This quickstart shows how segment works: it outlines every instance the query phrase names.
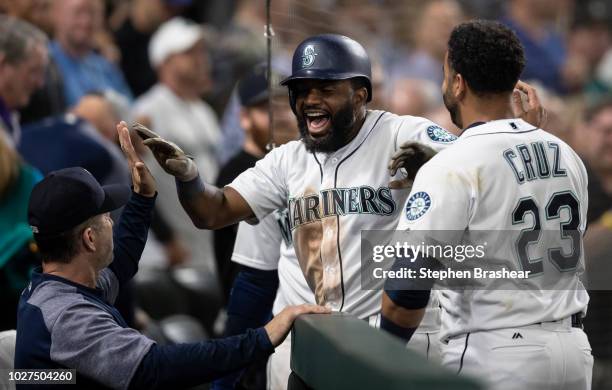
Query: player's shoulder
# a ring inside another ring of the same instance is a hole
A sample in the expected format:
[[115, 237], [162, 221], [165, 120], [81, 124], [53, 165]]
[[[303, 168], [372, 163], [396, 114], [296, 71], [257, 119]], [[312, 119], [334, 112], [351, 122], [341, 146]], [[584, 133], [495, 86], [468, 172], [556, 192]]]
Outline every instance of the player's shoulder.
[[398, 146], [407, 141], [413, 140], [424, 143], [437, 150], [441, 150], [453, 144], [458, 139], [455, 135], [429, 119], [423, 117], [408, 115], [398, 115], [386, 111], [380, 120], [384, 129], [389, 132], [388, 136], [392, 137], [396, 144]]
[[303, 154], [308, 153], [302, 140], [299, 139], [297, 140], [290, 141], [282, 145], [277, 146], [270, 151], [268, 155], [284, 156], [297, 157]]
[[577, 154], [573, 149], [566, 141], [552, 133], [544, 129], [539, 129], [540, 135], [543, 139], [549, 142], [553, 142], [559, 145], [563, 148], [569, 150], [574, 154]]
[[305, 164], [311, 153], [306, 150], [304, 143], [300, 140], [294, 140], [274, 148], [269, 152], [262, 159], [257, 162], [256, 166], [262, 166], [272, 164], [272, 166], [281, 167], [284, 169], [289, 169], [293, 166], [301, 166], [300, 163]]

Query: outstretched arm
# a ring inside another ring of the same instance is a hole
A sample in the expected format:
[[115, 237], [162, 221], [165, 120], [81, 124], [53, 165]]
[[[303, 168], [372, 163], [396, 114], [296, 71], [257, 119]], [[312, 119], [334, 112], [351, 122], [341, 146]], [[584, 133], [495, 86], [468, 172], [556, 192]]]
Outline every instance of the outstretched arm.
[[220, 189], [211, 184], [205, 183], [197, 176], [189, 181], [182, 181], [177, 177], [176, 179], [177, 191], [181, 205], [187, 213], [196, 227], [203, 229], [209, 229], [214, 230], [254, 217], [254, 214], [249, 205], [245, 200], [237, 191], [230, 187], [225, 187]]
[[274, 347], [279, 345], [289, 333], [294, 321], [299, 315], [312, 313], [317, 314], [329, 313], [330, 310], [320, 306], [305, 304], [297, 306], [289, 306], [281, 312], [263, 328], [249, 329], [243, 334], [216, 340], [210, 340], [198, 343], [161, 346], [153, 345], [140, 363], [130, 381], [130, 389], [137, 389], [143, 388], [152, 389], [162, 389], [174, 387], [189, 387], [208, 382], [224, 376], [233, 371], [238, 370], [258, 359], [265, 358], [274, 351]]
[[183, 150], [173, 143], [163, 139], [158, 135], [141, 124], [134, 124], [132, 127], [143, 140], [145, 145], [152, 151], [154, 156], [162, 168], [176, 178], [177, 190], [181, 204], [196, 227], [203, 229], [218, 229], [255, 216], [249, 205], [238, 192], [228, 187], [220, 189], [211, 184], [205, 183], [201, 180], [196, 164], [192, 160]]
[[120, 286], [128, 282], [137, 271], [140, 258], [145, 245], [154, 207], [156, 194], [156, 184], [147, 167], [138, 156], [129, 142], [129, 134], [125, 123], [121, 122], [117, 127], [121, 147], [127, 160], [132, 179], [133, 193], [130, 200], [126, 205], [117, 224], [113, 230], [114, 239], [113, 260], [109, 267], [115, 274]]

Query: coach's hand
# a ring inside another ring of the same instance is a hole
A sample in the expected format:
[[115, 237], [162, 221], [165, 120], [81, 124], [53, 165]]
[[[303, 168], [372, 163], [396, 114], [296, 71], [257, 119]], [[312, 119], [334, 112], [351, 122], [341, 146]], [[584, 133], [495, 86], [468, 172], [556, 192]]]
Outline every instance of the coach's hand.
[[402, 189], [409, 188], [412, 184], [417, 172], [420, 168], [423, 165], [433, 157], [436, 153], [433, 149], [421, 143], [414, 141], [407, 141], [400, 146], [398, 151], [393, 155], [388, 166], [391, 176], [394, 176], [400, 168], [404, 168], [407, 174], [405, 178], [398, 180], [392, 180], [389, 184], [389, 188], [394, 189]]
[[281, 344], [291, 329], [294, 321], [299, 315], [306, 314], [323, 314], [330, 313], [330, 309], [325, 307], [312, 304], [304, 304], [297, 306], [288, 306], [272, 319], [265, 327], [265, 329], [271, 342], [275, 347]]
[[136, 152], [131, 141], [129, 131], [126, 123], [122, 121], [116, 126], [122, 151], [127, 159], [132, 179], [133, 191], [147, 197], [153, 197], [156, 192], [156, 183], [148, 168], [141, 159]]
[[519, 80], [515, 87], [512, 96], [512, 108], [514, 117], [519, 117], [529, 123], [541, 129], [546, 124], [547, 113], [541, 104], [535, 88], [524, 82]]
[[132, 124], [132, 127], [137, 134], [143, 139], [143, 144], [149, 148], [160, 165], [167, 173], [172, 175], [182, 181], [189, 181], [196, 178], [198, 175], [197, 167], [190, 156], [186, 155], [182, 149], [175, 144], [162, 138], [158, 134], [138, 123]]

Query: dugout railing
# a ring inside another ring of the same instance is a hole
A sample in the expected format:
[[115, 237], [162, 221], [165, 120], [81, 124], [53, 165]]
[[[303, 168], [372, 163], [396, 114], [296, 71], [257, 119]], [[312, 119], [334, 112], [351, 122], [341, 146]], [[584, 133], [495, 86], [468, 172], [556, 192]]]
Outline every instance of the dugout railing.
[[366, 322], [345, 314], [333, 314], [329, 315], [303, 315], [296, 320], [291, 336], [292, 351], [291, 356], [291, 366], [292, 372], [289, 382], [289, 390], [316, 389], [379, 389], [390, 390], [403, 389], [436, 390], [440, 389], [469, 390], [484, 389], [482, 385], [476, 381], [456, 374], [429, 362], [424, 358], [407, 349], [398, 339], [370, 326]]

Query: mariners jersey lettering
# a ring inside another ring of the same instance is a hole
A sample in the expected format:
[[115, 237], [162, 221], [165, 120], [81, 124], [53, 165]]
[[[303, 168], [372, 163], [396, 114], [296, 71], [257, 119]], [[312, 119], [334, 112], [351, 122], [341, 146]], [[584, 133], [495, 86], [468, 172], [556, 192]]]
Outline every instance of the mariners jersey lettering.
[[[442, 335], [446, 337], [473, 331], [506, 328], [564, 319], [576, 313], [586, 311], [588, 296], [578, 277], [584, 267], [582, 247], [574, 248], [572, 264], [563, 263], [564, 255], [555, 257], [548, 245], [571, 241], [570, 236], [562, 237], [567, 228], [583, 233], [585, 229], [588, 198], [586, 169], [575, 152], [560, 139], [519, 119], [495, 121], [467, 129], [453, 146], [441, 152], [424, 165], [418, 173], [410, 195], [404, 207], [398, 229], [430, 231], [438, 230], [507, 231], [520, 237], [522, 232], [536, 232], [520, 245], [510, 245], [508, 239], [502, 248], [496, 248], [495, 260], [514, 270], [532, 270], [535, 278], [543, 272], [564, 284], [553, 290], [542, 289], [506, 290], [484, 289], [464, 292], [444, 290], [440, 291], [440, 302], [443, 308], [442, 321]], [[539, 231], [559, 231], [549, 242], [538, 243]], [[573, 273], [561, 275], [570, 266]]]
[[292, 230], [305, 223], [309, 223], [326, 217], [350, 214], [375, 214], [385, 216], [392, 215], [397, 206], [392, 197], [391, 190], [387, 187], [381, 187], [377, 189], [367, 186], [350, 188], [338, 188], [323, 190], [316, 194], [289, 199], [289, 213], [291, 217], [289, 221]]
[[370, 229], [395, 229], [401, 212], [400, 208], [409, 191], [389, 189], [388, 184], [391, 180], [402, 179], [400, 171], [395, 177], [390, 176], [387, 166], [391, 157], [402, 143], [409, 140], [419, 141], [439, 150], [452, 143], [455, 137], [427, 119], [408, 116], [401, 117], [381, 111], [368, 111], [363, 125], [356, 137], [348, 144], [334, 153], [309, 153], [301, 141], [294, 141], [274, 149], [253, 168], [246, 171], [230, 184], [247, 201], [259, 220], [276, 209], [287, 208], [295, 252], [301, 269], [319, 304], [326, 304], [335, 310], [349, 312], [363, 319], [379, 312], [380, 306], [380, 293], [360, 289], [360, 231]]

